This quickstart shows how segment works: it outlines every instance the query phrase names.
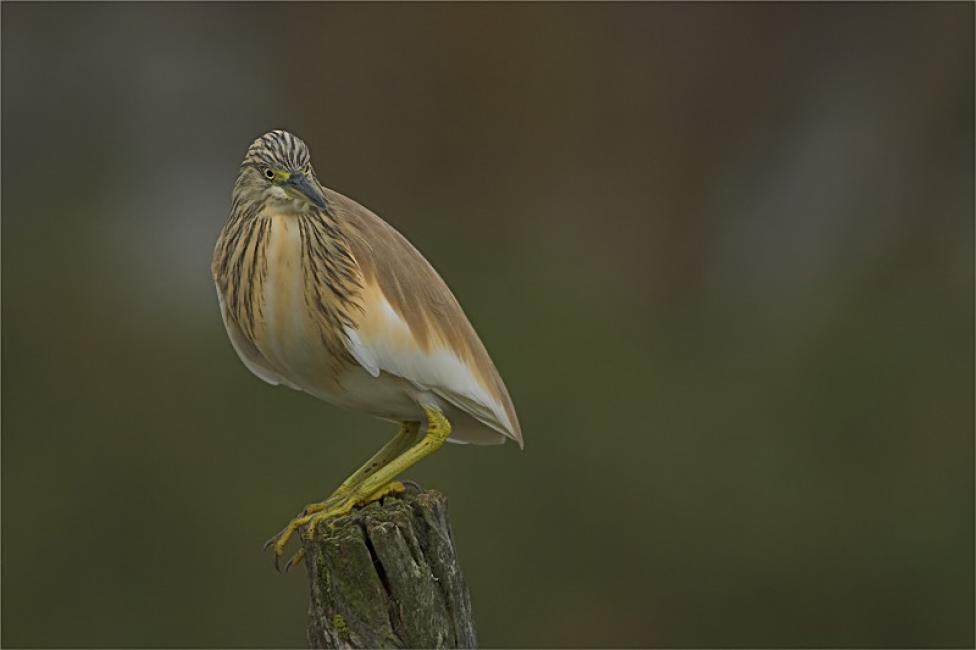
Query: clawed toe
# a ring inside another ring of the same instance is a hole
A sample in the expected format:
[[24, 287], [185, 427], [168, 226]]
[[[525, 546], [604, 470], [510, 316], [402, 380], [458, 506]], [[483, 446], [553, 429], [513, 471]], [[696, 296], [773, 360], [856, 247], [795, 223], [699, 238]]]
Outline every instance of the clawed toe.
[[275, 569], [281, 572], [280, 565], [280, 560], [284, 552], [285, 547], [295, 533], [309, 517], [301, 517], [293, 520], [281, 531], [269, 539], [264, 546], [264, 551], [270, 548], [272, 552]]
[[299, 549], [285, 564], [283, 570], [286, 573], [294, 566], [298, 564], [303, 560], [305, 553], [303, 549]]
[[405, 488], [410, 487], [418, 493], [424, 492], [424, 488], [417, 482], [413, 480], [405, 479], [399, 479], [399, 481]]
[[271, 549], [275, 568], [280, 572], [286, 572], [292, 567], [300, 563], [304, 556], [304, 551], [300, 548], [281, 568], [280, 564], [285, 548], [297, 531], [305, 529], [304, 535], [309, 541], [315, 537], [317, 525], [322, 521], [346, 514], [355, 506], [378, 500], [388, 495], [402, 492], [406, 489], [400, 481], [391, 481], [366, 498], [351, 495], [335, 495], [323, 502], [310, 504], [280, 532], [270, 538], [264, 545], [264, 550]]
[[[280, 563], [286, 546], [297, 531], [305, 528], [305, 535], [309, 541], [314, 538], [316, 526], [319, 522], [348, 513], [356, 503], [351, 499], [331, 508], [328, 501], [320, 504], [313, 504], [307, 507], [302, 514], [294, 519], [281, 531], [266, 542], [263, 549], [272, 549], [273, 560], [276, 570], [283, 572]], [[299, 563], [304, 556], [304, 551], [300, 549], [284, 564], [283, 571], [287, 572], [291, 567]]]

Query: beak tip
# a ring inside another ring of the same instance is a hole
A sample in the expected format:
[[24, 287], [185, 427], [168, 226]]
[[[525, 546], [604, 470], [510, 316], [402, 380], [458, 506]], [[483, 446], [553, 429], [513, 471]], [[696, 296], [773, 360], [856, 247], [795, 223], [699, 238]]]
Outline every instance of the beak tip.
[[327, 202], [315, 185], [310, 182], [308, 178], [303, 175], [293, 175], [289, 180], [289, 184], [308, 199], [311, 203], [328, 212], [330, 211]]

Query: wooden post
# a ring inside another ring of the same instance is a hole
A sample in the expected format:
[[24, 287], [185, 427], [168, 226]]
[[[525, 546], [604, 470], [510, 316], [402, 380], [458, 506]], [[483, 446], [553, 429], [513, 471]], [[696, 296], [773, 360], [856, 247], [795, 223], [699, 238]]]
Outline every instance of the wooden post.
[[456, 554], [444, 495], [429, 490], [417, 493], [410, 491], [364, 507], [344, 517], [321, 523], [313, 541], [304, 541], [305, 561], [310, 581], [310, 597], [307, 636], [311, 648], [475, 648], [476, 642], [470, 599]]

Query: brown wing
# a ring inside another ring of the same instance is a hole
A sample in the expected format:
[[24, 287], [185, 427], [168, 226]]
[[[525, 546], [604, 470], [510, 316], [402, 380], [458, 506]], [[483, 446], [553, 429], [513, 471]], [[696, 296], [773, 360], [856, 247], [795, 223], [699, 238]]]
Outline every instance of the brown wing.
[[[517, 416], [507, 390], [488, 353], [455, 297], [441, 277], [414, 246], [391, 226], [360, 204], [334, 191], [326, 190], [327, 197], [348, 239], [351, 250], [364, 276], [367, 314], [357, 333], [358, 343], [366, 348], [365, 355], [382, 369], [428, 386], [443, 398], [493, 429], [522, 444], [522, 436]], [[384, 301], [409, 330], [409, 337], [393, 336], [390, 321], [382, 319], [380, 308], [371, 310], [369, 305]], [[483, 391], [476, 390], [459, 369], [454, 367], [450, 355], [457, 358]]]

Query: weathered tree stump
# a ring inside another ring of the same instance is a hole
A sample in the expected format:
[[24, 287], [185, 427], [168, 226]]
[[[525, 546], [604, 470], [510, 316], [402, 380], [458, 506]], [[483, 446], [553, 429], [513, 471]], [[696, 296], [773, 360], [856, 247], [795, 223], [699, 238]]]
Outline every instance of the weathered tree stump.
[[310, 582], [310, 597], [307, 637], [311, 648], [475, 648], [476, 642], [470, 599], [456, 554], [444, 495], [430, 489], [419, 493], [407, 492], [364, 507], [346, 516], [321, 523], [313, 541], [304, 541], [305, 560]]

